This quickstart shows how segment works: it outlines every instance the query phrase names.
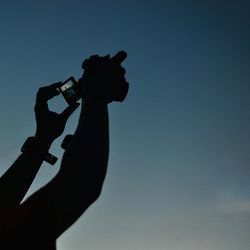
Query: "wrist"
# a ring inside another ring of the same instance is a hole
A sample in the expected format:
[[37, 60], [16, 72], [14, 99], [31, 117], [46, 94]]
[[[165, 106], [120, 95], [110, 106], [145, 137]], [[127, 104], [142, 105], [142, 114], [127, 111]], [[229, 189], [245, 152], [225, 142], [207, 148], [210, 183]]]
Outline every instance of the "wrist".
[[52, 139], [47, 138], [36, 133], [34, 137], [33, 138], [37, 145], [42, 148], [47, 148], [48, 151], [49, 149], [52, 144], [54, 140]]
[[36, 137], [33, 136], [29, 137], [28, 138], [25, 142], [22, 148], [22, 152], [38, 152], [40, 154], [44, 154], [48, 152], [50, 148], [51, 144], [49, 142], [39, 138], [35, 136]]
[[108, 104], [108, 102], [106, 98], [104, 97], [88, 97], [84, 99], [82, 99], [83, 105], [84, 106], [107, 106]]
[[50, 147], [52, 143], [46, 140], [42, 139], [38, 137], [29, 137], [25, 142], [22, 147], [21, 150], [21, 152], [32, 156], [36, 158], [36, 159], [41, 158], [50, 164], [53, 165], [56, 163], [57, 159], [58, 158], [52, 155], [48, 152]]

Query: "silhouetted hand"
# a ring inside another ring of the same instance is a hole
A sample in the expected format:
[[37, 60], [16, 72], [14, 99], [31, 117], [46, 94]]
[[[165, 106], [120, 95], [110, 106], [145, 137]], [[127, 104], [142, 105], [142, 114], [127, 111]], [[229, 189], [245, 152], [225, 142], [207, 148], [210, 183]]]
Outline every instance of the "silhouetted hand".
[[128, 84], [124, 76], [126, 71], [121, 65], [127, 56], [126, 52], [120, 51], [111, 59], [109, 55], [102, 57], [95, 55], [87, 59], [82, 63], [82, 68], [84, 69], [84, 73], [82, 77], [78, 81], [84, 83], [83, 96], [85, 98], [105, 98], [108, 103], [114, 101], [123, 101], [127, 93], [128, 88]]
[[47, 143], [51, 143], [58, 137], [63, 133], [66, 123], [71, 114], [76, 110], [79, 105], [79, 103], [69, 106], [60, 114], [50, 111], [47, 102], [55, 96], [59, 95], [61, 93], [56, 89], [61, 86], [62, 86], [63, 82], [58, 82], [48, 86], [40, 88], [38, 92], [37, 92], [35, 108], [34, 108], [36, 119], [37, 128], [35, 136], [41, 140]]

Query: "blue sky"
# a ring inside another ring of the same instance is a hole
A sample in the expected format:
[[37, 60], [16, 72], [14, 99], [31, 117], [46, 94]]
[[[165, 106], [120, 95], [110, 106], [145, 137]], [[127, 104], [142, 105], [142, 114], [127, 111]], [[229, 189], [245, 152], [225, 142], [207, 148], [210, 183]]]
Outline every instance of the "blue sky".
[[[57, 243], [58, 249], [115, 250], [215, 250], [245, 250], [249, 248], [250, 212], [250, 98], [249, 75], [250, 57], [250, 4], [246, 1], [143, 1], [96, 1], [73, 1], [1, 1], [0, 16], [1, 45], [0, 52], [1, 91], [0, 96], [1, 127], [0, 132], [0, 173], [4, 172], [16, 158], [25, 139], [36, 131], [33, 110], [36, 90], [43, 85], [66, 79], [71, 75], [81, 77], [81, 60], [93, 54], [113, 54], [120, 50], [126, 50], [129, 56], [124, 64], [127, 70], [126, 75], [131, 87], [125, 103], [110, 105], [110, 129], [111, 145], [108, 175], [100, 198], [77, 223], [61, 236]], [[44, 163], [29, 193], [30, 194], [49, 181], [59, 169], [59, 162], [54, 168]], [[58, 97], [50, 103], [51, 109], [61, 112], [67, 105]], [[75, 112], [69, 121], [65, 133], [71, 133], [75, 130], [79, 113]], [[53, 144], [51, 152], [60, 157], [63, 152], [60, 148], [61, 138]]]

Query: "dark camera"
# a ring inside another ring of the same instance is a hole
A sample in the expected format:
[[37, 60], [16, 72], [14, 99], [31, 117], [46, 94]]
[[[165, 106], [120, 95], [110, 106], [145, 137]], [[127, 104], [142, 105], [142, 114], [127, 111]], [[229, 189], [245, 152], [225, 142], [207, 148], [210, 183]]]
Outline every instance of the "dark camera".
[[61, 87], [58, 88], [58, 89], [65, 99], [68, 104], [71, 105], [75, 104], [82, 96], [81, 91], [79, 84], [74, 78], [72, 75], [71, 77], [66, 80]]
[[[127, 94], [129, 86], [124, 76], [125, 70], [121, 66], [122, 61], [126, 58], [127, 54], [125, 52], [121, 51], [111, 58], [109, 56], [101, 57], [97, 56], [93, 56], [83, 62], [82, 67], [84, 71], [82, 78], [81, 77], [77, 83], [73, 76], [69, 77], [58, 89], [64, 97], [66, 101], [69, 105], [74, 105], [78, 100], [82, 98], [86, 98], [89, 96], [95, 96], [96, 91], [98, 96], [100, 92], [104, 92], [104, 95], [108, 102], [109, 103], [113, 101], [118, 101], [122, 102], [125, 98]], [[104, 80], [104, 84], [102, 84]]]

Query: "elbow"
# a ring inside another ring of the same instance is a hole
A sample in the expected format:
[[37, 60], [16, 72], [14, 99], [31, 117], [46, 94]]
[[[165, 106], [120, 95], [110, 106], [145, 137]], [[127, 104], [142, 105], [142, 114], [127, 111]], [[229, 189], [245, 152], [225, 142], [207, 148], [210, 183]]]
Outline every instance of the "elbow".
[[90, 203], [93, 203], [97, 201], [101, 195], [103, 187], [104, 179], [103, 177], [99, 175], [100, 176], [95, 176], [94, 178], [90, 178], [87, 180], [85, 180], [85, 187], [84, 189], [86, 190], [85, 194], [86, 194]]
[[99, 198], [101, 194], [102, 190], [102, 187], [93, 187], [89, 189], [90, 191], [87, 196], [88, 196], [89, 203], [92, 204], [96, 202]]
[[92, 196], [92, 203], [96, 202], [99, 198], [100, 197], [102, 192], [102, 188], [101, 188], [97, 190], [96, 189]]

